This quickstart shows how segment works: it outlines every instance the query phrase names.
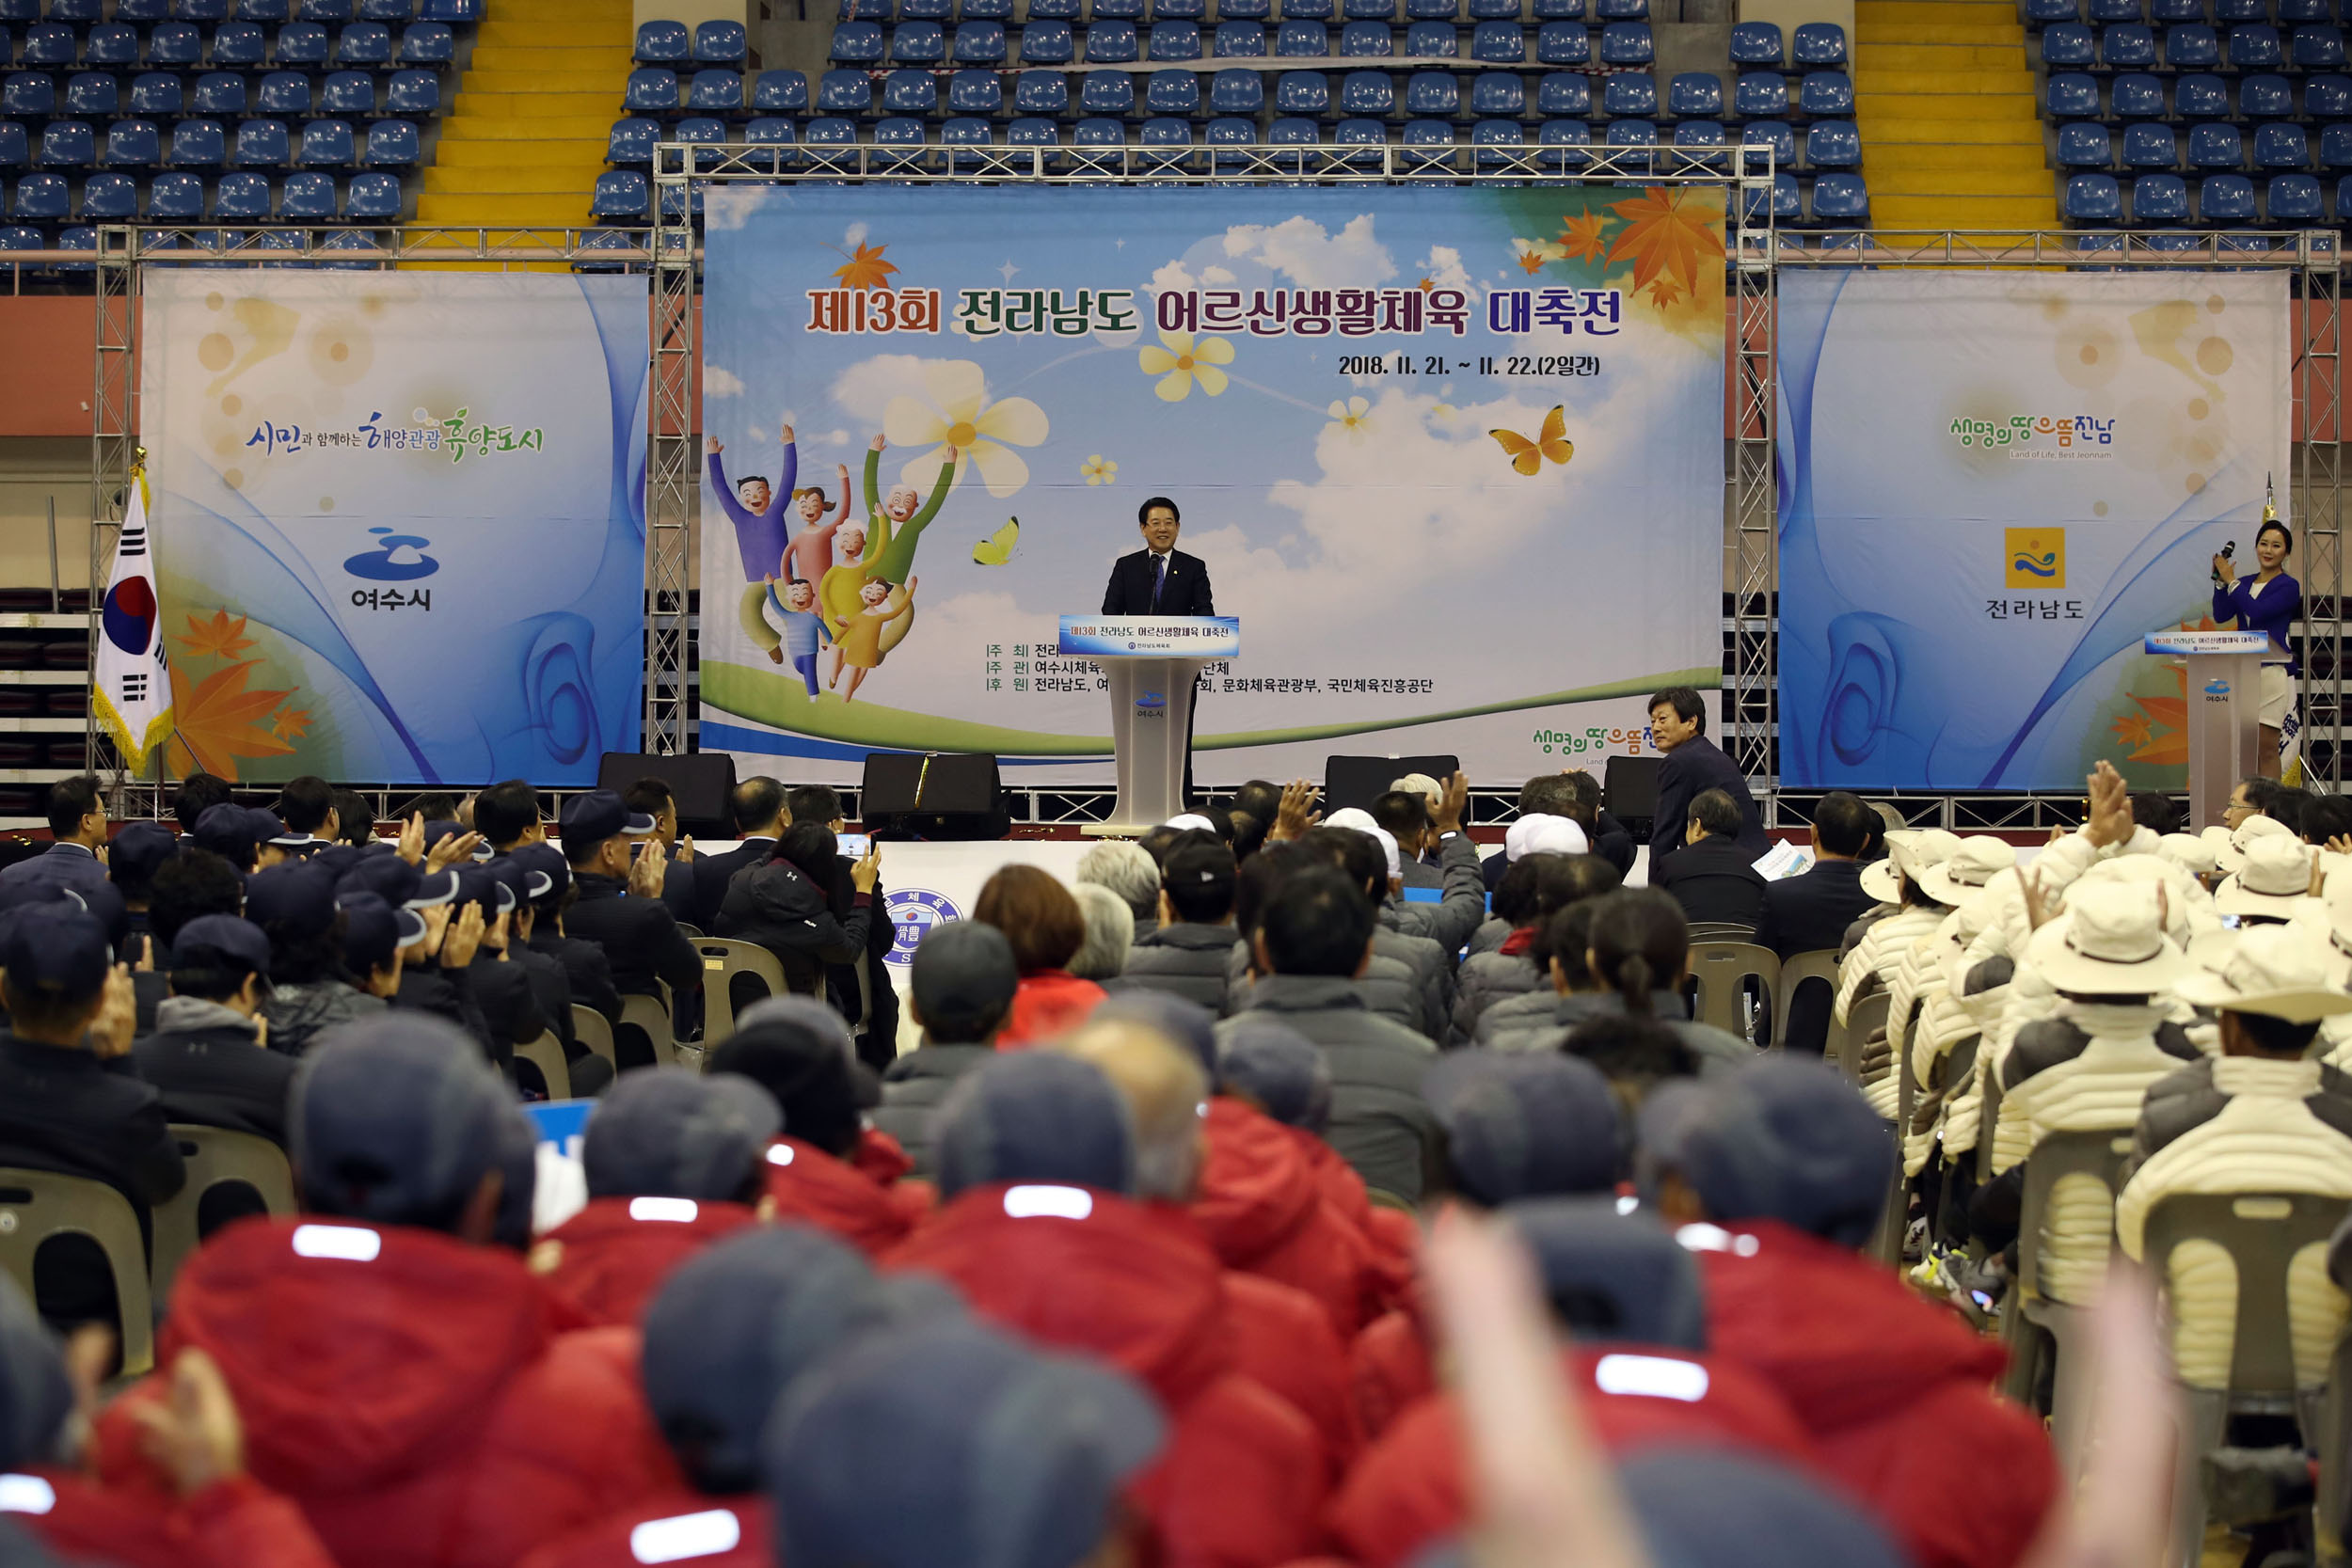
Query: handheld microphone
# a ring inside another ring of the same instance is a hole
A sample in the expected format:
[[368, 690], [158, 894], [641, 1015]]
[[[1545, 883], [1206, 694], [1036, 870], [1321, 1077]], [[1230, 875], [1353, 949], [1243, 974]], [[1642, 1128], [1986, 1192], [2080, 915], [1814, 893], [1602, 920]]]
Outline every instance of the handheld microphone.
[[2226, 560], [2233, 559], [2234, 540], [2227, 542], [2219, 553]]

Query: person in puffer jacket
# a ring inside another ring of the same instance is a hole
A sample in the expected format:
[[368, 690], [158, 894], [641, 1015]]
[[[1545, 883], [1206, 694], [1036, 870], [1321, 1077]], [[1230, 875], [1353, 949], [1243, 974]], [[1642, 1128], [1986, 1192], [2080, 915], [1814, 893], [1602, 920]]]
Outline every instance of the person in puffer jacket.
[[910, 968], [910, 1016], [922, 1032], [918, 1048], [898, 1057], [883, 1074], [882, 1104], [872, 1111], [873, 1127], [895, 1139], [912, 1161], [914, 1170], [928, 1178], [934, 1172], [930, 1133], [937, 1110], [961, 1076], [994, 1059], [996, 1037], [1017, 992], [1018, 975], [1013, 951], [1001, 931], [976, 921], [958, 921], [930, 928], [916, 948]]
[[1461, 964], [1453, 1016], [1453, 1044], [1464, 1044], [1477, 1037], [1479, 1018], [1490, 1006], [1505, 999], [1551, 990], [1550, 975], [1537, 955], [1543, 925], [1549, 916], [1571, 904], [1613, 891], [1621, 883], [1614, 867], [1597, 856], [1537, 852], [1521, 856], [1505, 873], [1493, 896], [1494, 912], [1510, 923], [1510, 931], [1492, 951], [1474, 953]]
[[851, 865], [852, 907], [846, 919], [835, 919], [830, 901], [831, 878], [839, 859], [835, 837], [821, 824], [800, 823], [788, 830], [768, 863], [738, 872], [727, 886], [712, 935], [753, 942], [775, 955], [793, 991], [815, 991], [822, 986], [826, 964], [852, 964], [864, 954], [874, 911], [871, 906], [880, 873], [878, 847]]
[[1230, 1012], [1231, 965], [1239, 938], [1232, 917], [1237, 868], [1232, 850], [1216, 843], [1194, 843], [1174, 847], [1163, 867], [1158, 919], [1152, 929], [1139, 932], [1126, 960], [1123, 976], [1134, 985], [1168, 991], [1204, 1007], [1218, 1018]]
[[[2034, 1542], [2058, 1492], [2057, 1466], [2041, 1419], [1989, 1391], [2006, 1359], [2000, 1344], [1976, 1334], [1954, 1313], [1923, 1300], [1893, 1271], [1858, 1254], [1875, 1230], [1896, 1169], [1896, 1147], [1868, 1103], [1832, 1067], [1770, 1056], [1720, 1078], [1664, 1089], [1643, 1107], [1637, 1166], [1645, 1196], [1697, 1256], [1704, 1275], [1708, 1340], [1716, 1355], [1742, 1365], [1775, 1387], [1809, 1433], [1823, 1471], [1869, 1508], [1919, 1568], [2012, 1568]], [[1972, 1475], [1967, 1506], [1955, 1506], [1950, 1478]]]
[[[303, 1214], [239, 1223], [214, 1238], [181, 1270], [157, 1345], [161, 1368], [194, 1347], [216, 1362], [241, 1414], [251, 1475], [298, 1506], [341, 1568], [508, 1568], [538, 1545], [671, 1481], [675, 1470], [637, 1391], [635, 1330], [589, 1329], [509, 1251], [497, 1245], [505, 1130], [524, 1119], [471, 1041], [437, 1022], [395, 1012], [350, 1028], [306, 1057], [294, 1087], [292, 1135]], [[169, 1398], [167, 1373], [144, 1379], [105, 1409], [95, 1430], [96, 1470], [104, 1485], [160, 1486], [137, 1413]]]
[[[2015, 849], [2005, 842], [1989, 834], [1963, 838], [1956, 850], [1944, 861], [1922, 870], [1920, 879], [1929, 895], [1950, 911], [1929, 937], [1912, 943], [1901, 958], [1888, 991], [1887, 1041], [1894, 1061], [1915, 1057], [1915, 1080], [1926, 1100], [1927, 1078], [1918, 1076], [1914, 1048], [1919, 1022], [1943, 1001], [1946, 979], [1943, 961], [1962, 923], [1961, 907], [1982, 898], [1987, 883], [2004, 873], [2014, 873]], [[1906, 1129], [1906, 1173], [1915, 1175], [1923, 1164], [1929, 1138], [1913, 1139]], [[1888, 1101], [1883, 1113], [1892, 1119], [1899, 1108], [1899, 1076], [1891, 1071], [1886, 1081]], [[1911, 1145], [1915, 1141], [1920, 1146], [1915, 1160]]]
[[[2146, 1223], [2166, 1198], [2182, 1194], [2303, 1193], [2352, 1199], [2352, 1079], [2311, 1055], [2321, 1020], [2352, 1010], [2352, 997], [2326, 986], [2326, 954], [2292, 929], [2243, 931], [2219, 974], [2183, 982], [2182, 995], [2219, 1011], [2220, 1055], [2198, 1061], [2150, 1087], [2135, 1130], [2129, 1177], [2114, 1206], [2117, 1240], [2126, 1256], [2147, 1262], [2167, 1290], [2174, 1372], [2193, 1388], [2226, 1387], [2233, 1355], [2236, 1291], [2233, 1262], [2215, 1243], [2191, 1239], [2162, 1259], [2148, 1257]], [[2288, 1310], [2294, 1362], [2303, 1386], [2322, 1385], [2346, 1314], [2345, 1297], [2327, 1277], [2323, 1246], [2312, 1244], [2293, 1259], [2288, 1275]]]
[[[1921, 878], [1926, 869], [1948, 858], [1960, 846], [1958, 836], [1937, 830], [1889, 832], [1889, 860], [1867, 866], [1860, 879], [1864, 890], [1899, 905], [1895, 912], [1871, 924], [1841, 964], [1833, 1017], [1836, 1027], [1845, 1028], [1851, 1004], [1877, 990], [1890, 992], [1889, 1029], [1894, 1027], [1893, 990], [1914, 944], [1932, 935], [1951, 911], [1930, 895]], [[1884, 1036], [1874, 1036], [1859, 1053], [1863, 1088], [1884, 1120], [1894, 1119], [1899, 1085], [1894, 1075], [1892, 1048]]]
[[717, 1071], [707, 1076], [677, 1067], [654, 1067], [623, 1073], [588, 1119], [581, 1155], [590, 1200], [583, 1210], [546, 1235], [530, 1252], [532, 1269], [590, 1323], [632, 1325], [671, 1271], [712, 1243], [754, 1224], [765, 1175], [761, 1155], [782, 1124], [774, 1099], [750, 1079]]

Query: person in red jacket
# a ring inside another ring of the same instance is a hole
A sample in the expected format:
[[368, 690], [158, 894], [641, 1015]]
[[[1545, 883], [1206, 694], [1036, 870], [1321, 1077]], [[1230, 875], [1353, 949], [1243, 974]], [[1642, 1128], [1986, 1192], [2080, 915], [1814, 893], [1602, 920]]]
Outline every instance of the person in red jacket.
[[[1791, 1412], [1763, 1381], [1719, 1354], [1708, 1354], [1697, 1266], [1671, 1237], [1642, 1219], [1618, 1214], [1612, 1198], [1549, 1198], [1513, 1205], [1506, 1212], [1533, 1253], [1553, 1316], [1571, 1339], [1561, 1359], [1598, 1438], [1615, 1454], [1673, 1443], [1702, 1443], [1744, 1449], [1801, 1466], [1810, 1458], [1810, 1444]], [[1402, 1415], [1358, 1465], [1330, 1510], [1333, 1532], [1361, 1568], [1401, 1568], [1427, 1545], [1458, 1528], [1468, 1517], [1460, 1416], [1451, 1395], [1424, 1400]]]
[[773, 1568], [773, 1521], [758, 1465], [762, 1433], [774, 1404], [797, 1380], [866, 1334], [959, 1308], [943, 1291], [907, 1290], [912, 1281], [878, 1277], [858, 1253], [818, 1229], [790, 1225], [755, 1228], [713, 1245], [675, 1271], [647, 1307], [644, 1321], [643, 1380], [648, 1403], [684, 1475], [683, 1484], [660, 1491], [532, 1553], [521, 1568], [631, 1568], [644, 1562], [691, 1561], [702, 1568]]
[[[1921, 1568], [2010, 1568], [2032, 1543], [2057, 1493], [2058, 1471], [2041, 1421], [1990, 1391], [2005, 1362], [2001, 1347], [1912, 1291], [1892, 1270], [1860, 1257], [1891, 1186], [1896, 1150], [1872, 1108], [1840, 1075], [1820, 1064], [1767, 1057], [1721, 1077], [1678, 1089], [1645, 1107], [1641, 1164], [1659, 1208], [1699, 1259], [1707, 1279], [1709, 1331], [1718, 1354], [1748, 1368], [1776, 1387], [1809, 1431], [1827, 1472], [1869, 1504]], [[1954, 1505], [1952, 1478], [1970, 1476], [1965, 1506]]]
[[1316, 1544], [1328, 1461], [1314, 1429], [1298, 1410], [1235, 1369], [1224, 1271], [1198, 1231], [1136, 1201], [1136, 1155], [1127, 1107], [1101, 1069], [1070, 1056], [1035, 1051], [999, 1058], [961, 1080], [941, 1111], [936, 1152], [945, 1205], [885, 1261], [898, 1268], [929, 1271], [957, 1286], [976, 1311], [1046, 1345], [1084, 1351], [1125, 1370], [1152, 1388], [1172, 1419], [1169, 1448], [1140, 1486], [1139, 1500], [1156, 1526], [1168, 1568], [1269, 1568], [1304, 1555]]
[[[501, 1126], [522, 1115], [474, 1044], [440, 1021], [395, 1011], [347, 1027], [304, 1060], [288, 1115], [302, 1216], [243, 1221], [213, 1236], [178, 1275], [157, 1350], [162, 1367], [197, 1348], [216, 1362], [242, 1415], [251, 1475], [298, 1506], [341, 1568], [508, 1568], [535, 1546], [668, 1481], [675, 1473], [636, 1387], [637, 1334], [623, 1328], [572, 1331], [580, 1321], [508, 1250], [491, 1243], [501, 1196]], [[99, 1418], [93, 1449], [105, 1484], [159, 1486], [139, 1414], [170, 1396], [159, 1375], [143, 1380]]]
[[589, 1323], [632, 1325], [671, 1270], [713, 1243], [755, 1223], [764, 1170], [761, 1155], [781, 1126], [776, 1103], [765, 1089], [742, 1076], [700, 1074], [678, 1067], [653, 1067], [624, 1072], [587, 1120], [581, 1156], [590, 1200], [584, 1209], [543, 1238], [530, 1254], [531, 1267]]
[[1016, 863], [1003, 866], [983, 884], [972, 918], [999, 929], [1012, 947], [1019, 977], [1015, 997], [995, 1042], [1000, 1052], [1025, 1049], [1058, 1037], [1085, 1021], [1106, 994], [1097, 983], [1071, 974], [1065, 967], [1085, 943], [1084, 917], [1073, 894], [1049, 872], [1034, 865]]
[[1148, 1529], [1124, 1501], [1168, 1442], [1168, 1426], [1147, 1391], [1125, 1375], [1088, 1360], [1043, 1353], [970, 1321], [950, 1318], [868, 1336], [794, 1389], [779, 1406], [765, 1450], [769, 1492], [779, 1522], [777, 1561], [808, 1568], [1098, 1568], [1152, 1560]]
[[795, 996], [767, 1000], [745, 1011], [737, 1031], [710, 1053], [706, 1069], [713, 1075], [738, 1074], [762, 1086], [783, 1110], [782, 1133], [764, 1151], [765, 1192], [776, 1219], [802, 1221], [827, 1231], [876, 1257], [904, 1238], [931, 1205], [929, 1187], [897, 1180], [912, 1164], [885, 1133], [869, 1136], [862, 1126], [850, 1035], [840, 1016], [814, 998]]

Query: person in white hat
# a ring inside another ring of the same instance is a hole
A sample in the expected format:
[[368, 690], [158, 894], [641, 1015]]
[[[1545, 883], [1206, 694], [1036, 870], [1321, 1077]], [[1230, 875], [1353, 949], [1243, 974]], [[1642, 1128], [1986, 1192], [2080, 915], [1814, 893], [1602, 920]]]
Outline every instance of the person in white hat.
[[2217, 882], [2220, 874], [2216, 847], [2201, 835], [2176, 832], [2161, 835], [2156, 852], [2162, 858], [2196, 878], [2208, 891]]
[[[1943, 964], [1954, 953], [1947, 943], [1961, 924], [1960, 908], [1972, 902], [1980, 902], [1992, 879], [2015, 866], [2016, 850], [2004, 840], [1988, 834], [1964, 837], [1945, 860], [1921, 869], [1919, 880], [1929, 896], [1950, 911], [1934, 932], [1909, 944], [1899, 956], [1889, 985], [1888, 1042], [1896, 1061], [1913, 1049], [1913, 1018], [1923, 1017], [1942, 996], [1946, 982]], [[1899, 1102], [1899, 1078], [1893, 1074], [1883, 1092], [1891, 1117]], [[1969, 941], [1981, 932], [1986, 911], [1980, 911], [1969, 924]], [[1930, 1064], [1915, 1055], [1915, 1081], [1924, 1087], [1931, 1080], [1921, 1069]], [[1920, 1164], [1915, 1160], [1907, 1166], [1915, 1175]], [[1924, 1159], [1924, 1144], [1916, 1152]]]
[[[1947, 1074], [1948, 1055], [1962, 1041], [1982, 1031], [1964, 1004], [1965, 971], [1959, 962], [1993, 911], [1993, 901], [1979, 888], [1961, 903], [1930, 939], [1915, 944], [1889, 1009], [1890, 1048], [1908, 1052], [1918, 1094], [1912, 1125], [1905, 1132], [1905, 1174], [1919, 1175], [1941, 1140], [1941, 1131], [1955, 1095], [1974, 1085], [1950, 1082]], [[1897, 1039], [1894, 1026], [1904, 986], [1919, 1003], [1915, 1018], [1905, 1008], [1907, 1030]]]
[[2317, 912], [2311, 892], [2316, 850], [2293, 837], [2271, 835], [2252, 839], [2237, 868], [2220, 883], [2214, 895], [2214, 907], [2220, 915], [2237, 917], [2241, 927], [2250, 923], [2282, 923]]
[[[2243, 931], [2220, 973], [2184, 979], [2181, 995], [2219, 1012], [2220, 1055], [2198, 1061], [2151, 1088], [2136, 1125], [2130, 1178], [2114, 1209], [2118, 1242], [2127, 1257], [2151, 1263], [2169, 1290], [2174, 1374], [2193, 1388], [2222, 1388], [2229, 1383], [2236, 1300], [2234, 1274], [2184, 1249], [2169, 1259], [2146, 1259], [2145, 1221], [2161, 1200], [2179, 1194], [2312, 1194], [2352, 1199], [2352, 1083], [2312, 1054], [2322, 1021], [2352, 1011], [2352, 997], [2327, 984], [2328, 955], [2304, 933], [2282, 926]], [[2343, 1300], [2321, 1269], [2298, 1258], [2289, 1273], [2289, 1315], [2297, 1380], [2309, 1387], [2323, 1384], [2344, 1316]]]
[[[2026, 959], [2058, 994], [2055, 1012], [2021, 1026], [1998, 1069], [2003, 1093], [1993, 1144], [1995, 1177], [2022, 1196], [2025, 1158], [2052, 1132], [2122, 1130], [2135, 1124], [2149, 1086], [2200, 1059], [2169, 1010], [2168, 994], [2194, 970], [2181, 948], [2165, 934], [2164, 898], [2155, 885], [2142, 882], [2080, 882], [2069, 893], [2066, 911], [2034, 933]], [[2110, 1221], [2107, 1189], [2098, 1179], [2086, 1176], [2061, 1180], [2053, 1193], [2039, 1269], [2043, 1293], [2055, 1300], [2087, 1304], [2094, 1295], [2106, 1264]]]
[[2267, 816], [2253, 816], [2246, 818], [2217, 841], [2208, 838], [2207, 842], [2213, 843], [2218, 869], [2225, 873], [2233, 873], [2241, 868], [2251, 847], [2266, 838], [2299, 843], [2299, 835], [2283, 822]]
[[1915, 941], [1932, 932], [1949, 911], [1926, 892], [1920, 877], [1927, 867], [1940, 863], [1960, 847], [1960, 837], [1944, 830], [1889, 832], [1887, 861], [1866, 866], [1860, 881], [1865, 891], [1895, 906], [1892, 912], [1872, 922], [1842, 962], [1833, 1018], [1836, 1026], [1843, 1027], [1851, 1004], [1874, 988], [1890, 986], [1902, 953]]

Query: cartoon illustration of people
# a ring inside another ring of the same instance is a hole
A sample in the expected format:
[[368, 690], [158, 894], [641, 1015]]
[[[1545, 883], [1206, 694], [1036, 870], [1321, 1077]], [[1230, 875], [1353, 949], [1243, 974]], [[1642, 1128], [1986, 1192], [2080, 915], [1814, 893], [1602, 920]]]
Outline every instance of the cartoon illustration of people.
[[868, 578], [860, 588], [861, 610], [841, 640], [837, 651], [852, 672], [843, 698], [845, 705], [850, 702], [868, 671], [879, 666], [888, 652], [903, 640], [912, 626], [914, 611], [912, 599], [920, 579], [911, 579], [902, 587], [895, 587], [878, 578]]
[[853, 521], [843, 524], [834, 536], [834, 546], [839, 559], [818, 580], [817, 596], [820, 611], [828, 624], [835, 648], [828, 687], [837, 683], [842, 666], [841, 640], [847, 635], [850, 622], [863, 612], [862, 588], [868, 579], [866, 559], [867, 531], [863, 525]]
[[952, 450], [940, 470], [930, 499], [925, 502], [911, 486], [896, 485], [883, 497], [879, 482], [879, 463], [887, 441], [879, 434], [872, 438], [864, 471], [870, 524], [871, 566], [868, 575], [894, 585], [908, 582], [914, 555], [923, 531], [932, 522], [954, 483], [957, 453]]
[[733, 524], [746, 583], [757, 582], [785, 553], [786, 532], [782, 513], [797, 478], [797, 451], [790, 425], [779, 425], [784, 449], [780, 481], [772, 486], [765, 476], [755, 475], [739, 478], [730, 489], [722, 460], [724, 445], [712, 436], [706, 442], [711, 485], [722, 509]]
[[[790, 577], [817, 583], [833, 564], [833, 535], [850, 516], [850, 475], [846, 465], [838, 465], [840, 498], [837, 507], [830, 507], [820, 485], [813, 485], [789, 492], [802, 526], [789, 541], [790, 562], [787, 568]], [[781, 428], [787, 453], [796, 453], [793, 427], [787, 424]], [[831, 523], [824, 522], [830, 509], [838, 513]]]
[[773, 577], [746, 590], [741, 624], [756, 643], [767, 648], [771, 662], [789, 663], [803, 680], [807, 695], [812, 701], [818, 696], [818, 661], [820, 646], [836, 642], [829, 624], [818, 610], [816, 587], [805, 578], [790, 578], [780, 595]]

